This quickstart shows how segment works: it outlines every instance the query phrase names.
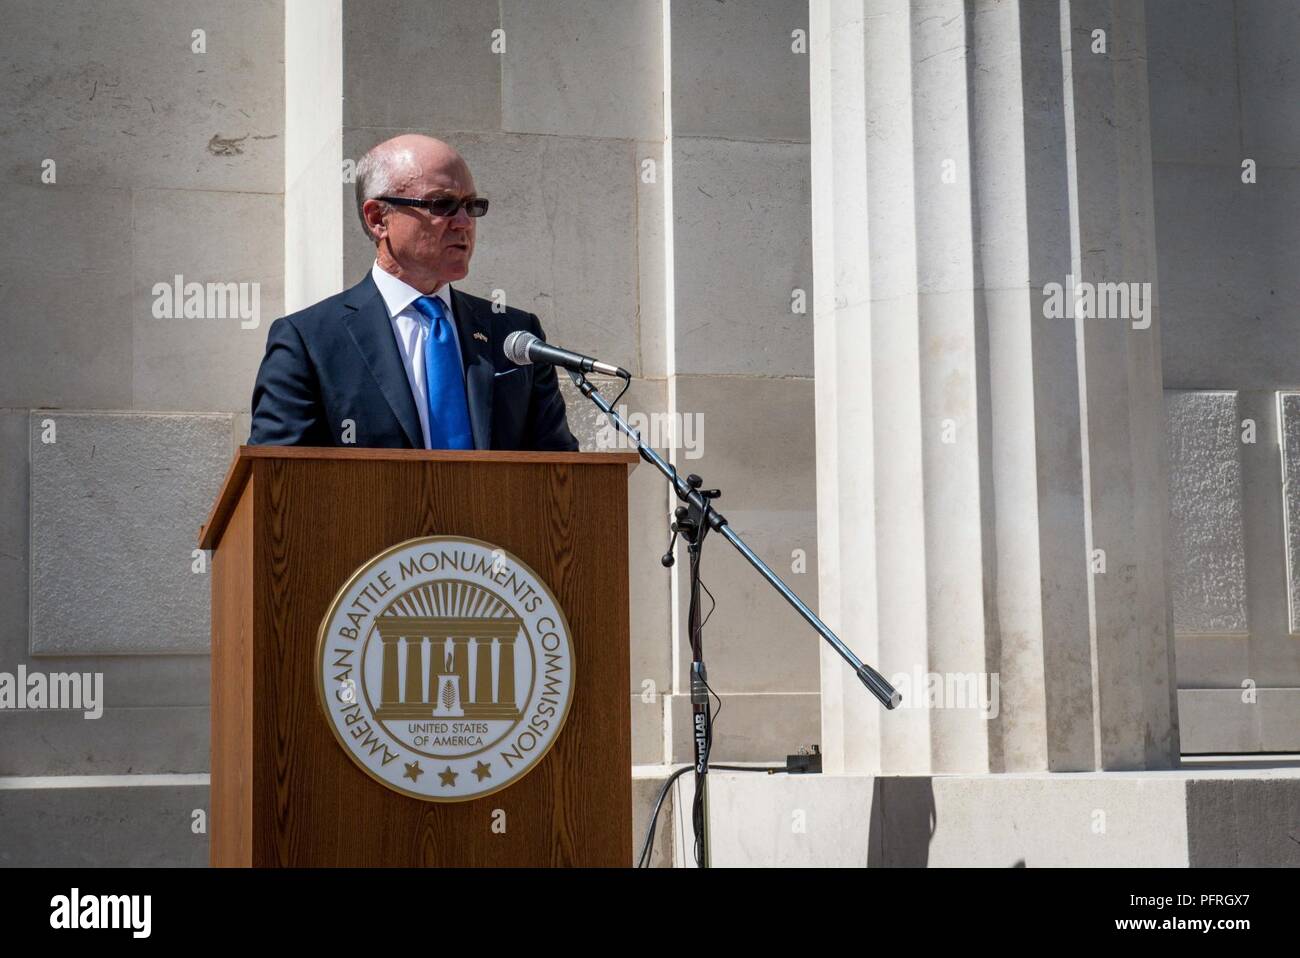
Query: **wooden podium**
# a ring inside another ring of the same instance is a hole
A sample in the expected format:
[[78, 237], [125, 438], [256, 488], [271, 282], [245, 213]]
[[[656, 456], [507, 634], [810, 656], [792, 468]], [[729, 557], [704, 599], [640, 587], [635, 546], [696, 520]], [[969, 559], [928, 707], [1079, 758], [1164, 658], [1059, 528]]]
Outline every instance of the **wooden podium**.
[[[395, 450], [244, 446], [236, 454], [200, 537], [200, 546], [211, 551], [212, 592], [210, 861], [216, 866], [632, 866], [627, 479], [637, 454]], [[416, 536], [457, 535], [494, 544], [522, 561], [544, 581], [567, 617], [574, 659], [569, 715], [548, 753], [521, 778], [494, 794], [457, 803], [429, 801], [396, 792], [361, 770], [336, 739], [315, 687], [318, 631], [334, 597], [357, 569], [385, 549]]]

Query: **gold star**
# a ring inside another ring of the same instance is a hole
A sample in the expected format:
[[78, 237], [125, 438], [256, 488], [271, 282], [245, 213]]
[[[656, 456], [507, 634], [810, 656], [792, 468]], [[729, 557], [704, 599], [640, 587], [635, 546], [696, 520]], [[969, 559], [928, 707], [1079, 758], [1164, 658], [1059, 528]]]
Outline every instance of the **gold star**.
[[442, 786], [454, 786], [456, 777], [458, 776], [458, 773], [451, 770], [450, 766], [448, 765], [447, 769], [443, 772], [438, 773]]
[[490, 768], [490, 763], [486, 764], [480, 761], [479, 761], [473, 771], [481, 783], [486, 777], [491, 777]]
[[413, 782], [418, 781], [418, 777], [424, 773], [424, 770], [420, 768], [418, 759], [415, 763], [406, 763], [404, 777], [411, 779]]

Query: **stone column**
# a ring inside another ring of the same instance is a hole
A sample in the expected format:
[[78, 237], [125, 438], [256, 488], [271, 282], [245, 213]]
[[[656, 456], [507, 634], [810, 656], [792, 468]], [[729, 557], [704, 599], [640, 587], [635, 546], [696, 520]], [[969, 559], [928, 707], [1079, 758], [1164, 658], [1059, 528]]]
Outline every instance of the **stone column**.
[[[836, 0], [811, 5], [812, 153], [820, 594], [822, 616], [857, 651], [923, 705], [931, 673], [947, 691], [938, 704], [884, 713], [833, 653], [822, 656], [823, 740], [828, 770], [892, 774], [1170, 767], [1178, 762], [1172, 643], [1164, 573], [1166, 497], [1158, 321], [1148, 299], [1146, 318], [1051, 318], [1046, 303], [1054, 282], [1071, 299], [1070, 277], [1094, 283], [1155, 283], [1143, 5], [1127, 0], [1051, 3], [944, 0]], [[986, 702], [953, 700], [953, 693], [976, 687], [962, 676], [979, 679]]]
[[284, 0], [284, 295], [286, 312], [295, 311], [338, 292], [356, 280], [343, 275], [343, 238], [346, 227], [356, 227], [351, 198], [351, 181], [340, 183], [343, 166], [343, 109], [342, 0]]

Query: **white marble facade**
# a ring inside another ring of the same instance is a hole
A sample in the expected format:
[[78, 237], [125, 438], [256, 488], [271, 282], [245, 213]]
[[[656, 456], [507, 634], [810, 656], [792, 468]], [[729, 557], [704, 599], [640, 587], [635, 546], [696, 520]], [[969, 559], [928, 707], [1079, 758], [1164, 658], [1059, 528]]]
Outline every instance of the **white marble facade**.
[[[980, 682], [984, 707], [911, 708], [887, 715], [720, 538], [710, 544], [704, 577], [720, 606], [707, 631], [711, 683], [724, 700], [714, 760], [775, 762], [819, 742], [832, 772], [908, 775], [1171, 769], [1182, 752], [1300, 751], [1300, 369], [1296, 243], [1300, 12], [1293, 5], [1222, 0], [756, 0], [730, 4], [651, 0], [123, 0], [131, 15], [91, 3], [11, 2], [0, 46], [11, 72], [0, 90], [7, 220], [42, 227], [11, 232], [0, 273], [7, 349], [0, 352], [0, 666], [104, 671], [107, 709], [96, 723], [55, 712], [0, 717], [0, 823], [65, 812], [99, 835], [103, 816], [146, 817], [204, 805], [208, 746], [207, 577], [193, 570], [192, 539], [233, 447], [247, 436], [251, 384], [272, 319], [355, 282], [370, 260], [352, 205], [349, 163], [393, 132], [425, 129], [460, 147], [492, 205], [465, 288], [539, 313], [550, 339], [627, 366], [639, 379], [624, 399], [682, 470], [701, 472], [735, 527], [868, 661], [922, 689], [930, 674]], [[660, 565], [672, 502], [652, 469], [640, 467], [631, 482], [633, 763], [651, 767], [689, 756], [684, 558], [671, 572]], [[255, 296], [255, 315], [170, 316], [160, 284], [234, 285]], [[61, 862], [141, 863], [138, 835], [128, 829], [93, 842], [66, 841]], [[1078, 281], [1124, 316], [1052, 316], [1049, 287]], [[182, 827], [148, 852], [167, 863], [205, 862], [205, 839]], [[569, 392], [570, 423], [586, 450], [609, 436], [580, 395]], [[0, 865], [39, 854], [0, 825]], [[95, 789], [49, 791], [44, 776], [99, 776]], [[171, 601], [143, 628], [139, 606], [163, 588]]]

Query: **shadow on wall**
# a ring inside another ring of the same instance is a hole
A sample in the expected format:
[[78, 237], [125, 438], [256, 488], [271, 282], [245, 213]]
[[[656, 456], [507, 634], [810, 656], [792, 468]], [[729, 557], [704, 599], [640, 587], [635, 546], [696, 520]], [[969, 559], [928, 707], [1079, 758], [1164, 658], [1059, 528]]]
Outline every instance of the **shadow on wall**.
[[873, 783], [867, 867], [927, 867], [930, 843], [937, 827], [937, 822], [932, 780], [927, 777], [876, 777]]

